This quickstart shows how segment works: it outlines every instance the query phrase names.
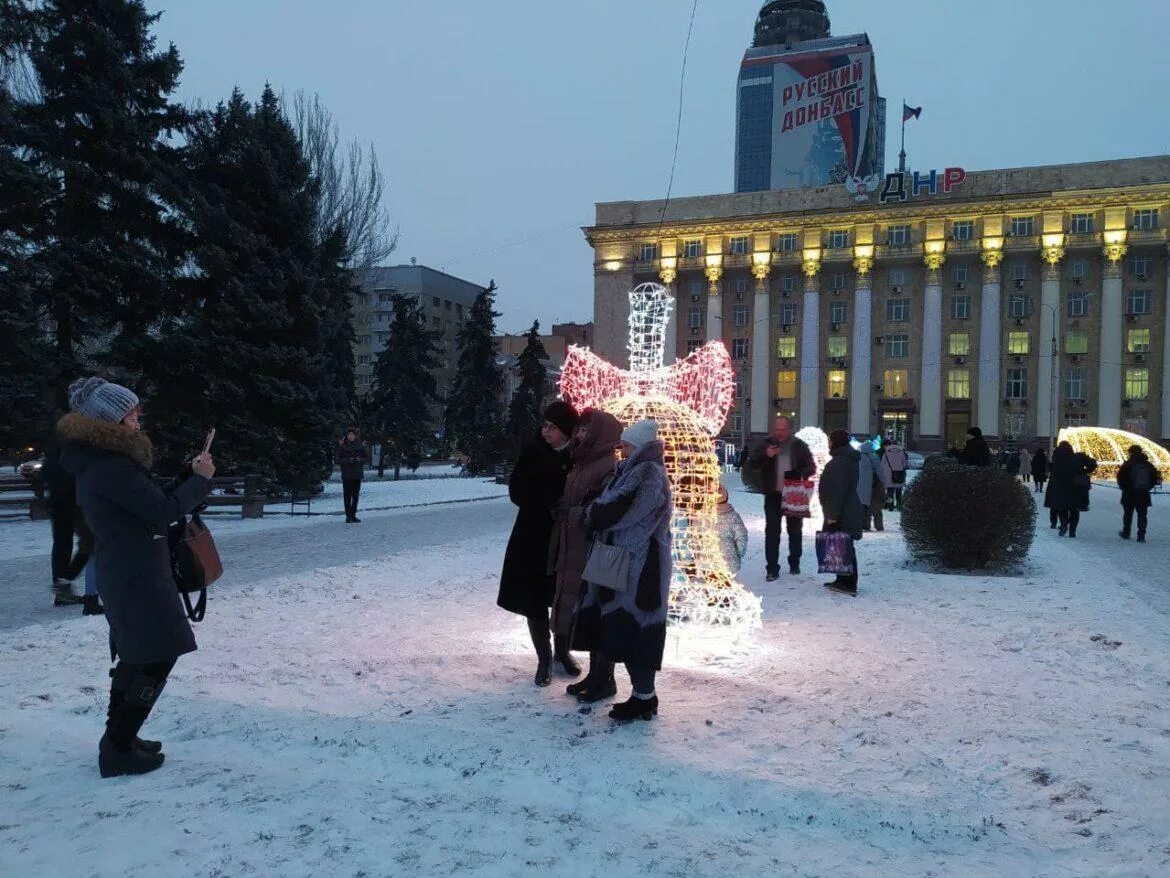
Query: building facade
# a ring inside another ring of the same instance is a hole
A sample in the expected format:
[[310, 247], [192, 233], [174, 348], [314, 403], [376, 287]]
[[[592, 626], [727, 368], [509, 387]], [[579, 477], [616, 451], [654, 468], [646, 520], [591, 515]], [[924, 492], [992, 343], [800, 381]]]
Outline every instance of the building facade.
[[866, 34], [831, 37], [829, 18], [822, 0], [771, 0], [761, 9], [753, 44], [744, 55], [737, 82], [735, 192], [796, 188], [879, 178], [884, 169], [885, 101], [879, 97], [873, 49]]
[[848, 429], [857, 434], [891, 431], [915, 448], [934, 451], [961, 439], [970, 425], [1005, 440], [1046, 442], [1063, 424], [1120, 427], [1162, 441], [1170, 438], [1170, 397], [1163, 385], [1170, 362], [1166, 216], [1170, 206], [1170, 156], [970, 173], [954, 168], [928, 174], [889, 174], [881, 193], [838, 186], [674, 199], [661, 223], [662, 201], [602, 203], [585, 235], [595, 250], [595, 349], [605, 358], [624, 363], [629, 290], [655, 279], [674, 291], [676, 307], [667, 336], [669, 360], [716, 338], [725, 342], [739, 371], [735, 407], [725, 430], [728, 439], [765, 431], [773, 414], [789, 414], [801, 425]]

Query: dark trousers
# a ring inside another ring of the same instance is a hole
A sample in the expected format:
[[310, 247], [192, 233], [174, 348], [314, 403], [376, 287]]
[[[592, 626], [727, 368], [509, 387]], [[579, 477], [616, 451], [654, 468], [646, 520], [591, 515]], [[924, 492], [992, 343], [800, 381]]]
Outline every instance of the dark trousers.
[[635, 693], [648, 696], [655, 691], [655, 683], [656, 671], [652, 668], [626, 662], [626, 668], [631, 680], [632, 686]]
[[1067, 531], [1069, 535], [1075, 536], [1081, 514], [1079, 509], [1073, 509], [1069, 510], [1059, 510], [1058, 515], [1061, 532]]
[[887, 489], [887, 508], [891, 510], [900, 510], [902, 506], [904, 483]]
[[1036, 493], [1043, 493], [1046, 480], [1044, 479], [1037, 478], [1035, 482], [1036, 487], [1035, 490]]
[[1059, 522], [1059, 512], [1054, 508], [1050, 508], [1049, 512], [1050, 526], [1052, 528], [1056, 528]]
[[347, 520], [356, 517], [358, 509], [358, 504], [362, 480], [360, 479], [342, 479], [345, 513]]
[[[92, 536], [80, 517], [75, 506], [63, 510], [51, 509], [52, 548], [51, 553], [51, 572], [54, 580], [65, 579], [72, 581], [77, 578], [85, 567], [92, 550]], [[74, 541], [76, 535], [78, 543], [76, 556], [74, 554]]]
[[116, 748], [127, 751], [133, 746], [134, 742], [166, 683], [169, 674], [175, 665], [174, 661], [138, 664], [120, 661], [111, 672], [111, 684], [106, 737]]
[[789, 552], [788, 559], [790, 566], [798, 566], [802, 553], [802, 538], [803, 518], [794, 516], [785, 516], [782, 512], [782, 495], [778, 492], [770, 492], [765, 495], [765, 512], [766, 516], [765, 547], [766, 570], [768, 575], [777, 575], [779, 571], [779, 548], [781, 532], [785, 521], [787, 524]]
[[1147, 530], [1148, 514], [1148, 508], [1143, 506], [1137, 506], [1130, 504], [1125, 504], [1123, 507], [1123, 532], [1126, 536], [1130, 536], [1135, 508], [1137, 515], [1137, 535], [1139, 539], [1144, 539]]

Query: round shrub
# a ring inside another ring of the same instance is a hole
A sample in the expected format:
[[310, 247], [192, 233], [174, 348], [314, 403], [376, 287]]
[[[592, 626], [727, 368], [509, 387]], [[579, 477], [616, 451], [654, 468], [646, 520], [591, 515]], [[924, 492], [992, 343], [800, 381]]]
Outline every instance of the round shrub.
[[1037, 511], [1033, 493], [1015, 478], [997, 469], [965, 466], [950, 458], [938, 456], [928, 459], [923, 469], [904, 493], [901, 521], [902, 530], [910, 553], [917, 560], [950, 569], [999, 569], [1017, 562], [1026, 556], [1034, 536]]

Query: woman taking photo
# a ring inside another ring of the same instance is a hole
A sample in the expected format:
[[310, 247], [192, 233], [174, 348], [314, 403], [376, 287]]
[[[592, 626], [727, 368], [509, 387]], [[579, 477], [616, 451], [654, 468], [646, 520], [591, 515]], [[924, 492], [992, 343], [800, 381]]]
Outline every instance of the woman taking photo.
[[112, 673], [106, 731], [99, 744], [99, 768], [102, 777], [145, 773], [160, 767], [164, 760], [160, 742], [139, 740], [138, 733], [153, 708], [178, 658], [198, 648], [173, 578], [167, 536], [169, 526], [201, 505], [209, 492], [215, 469], [210, 455], [202, 454], [191, 461], [192, 475], [167, 494], [150, 477], [153, 449], [149, 438], [139, 430], [139, 398], [127, 388], [94, 377], [74, 382], [69, 393], [71, 413], [62, 418], [57, 428], [64, 445], [61, 455], [62, 466], [76, 477], [77, 501], [95, 537], [94, 574], [111, 632], [111, 645], [119, 660]]

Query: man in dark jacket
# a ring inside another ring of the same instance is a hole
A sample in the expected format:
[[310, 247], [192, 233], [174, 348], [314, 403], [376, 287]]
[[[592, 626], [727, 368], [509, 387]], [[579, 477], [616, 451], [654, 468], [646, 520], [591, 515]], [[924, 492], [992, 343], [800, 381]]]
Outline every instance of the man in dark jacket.
[[351, 427], [344, 438], [339, 441], [338, 459], [341, 472], [346, 523], [360, 523], [357, 514], [359, 496], [366, 463], [366, 447], [359, 437], [356, 428]]
[[[819, 498], [823, 509], [826, 531], [842, 531], [848, 534], [856, 541], [862, 539], [865, 514], [857, 489], [860, 470], [860, 453], [851, 447], [847, 430], [835, 430], [829, 435], [830, 460], [826, 465], [819, 484]], [[835, 580], [825, 584], [831, 589], [856, 596], [858, 577], [855, 557], [854, 562], [854, 573], [850, 575], [839, 574]]]
[[781, 416], [774, 419], [768, 438], [750, 452], [751, 464], [760, 474], [761, 484], [765, 497], [766, 532], [765, 539], [766, 579], [771, 582], [779, 578], [779, 547], [782, 524], [786, 521], [789, 541], [789, 569], [792, 574], [800, 574], [803, 516], [784, 514], [782, 494], [785, 480], [808, 480], [816, 474], [816, 465], [810, 450], [804, 442], [794, 436], [793, 425], [789, 418]]
[[971, 427], [967, 432], [968, 439], [960, 457], [961, 462], [969, 466], [990, 467], [992, 463], [992, 457], [990, 449], [979, 427]]
[[1148, 510], [1151, 505], [1151, 492], [1162, 481], [1160, 473], [1148, 458], [1140, 446], [1134, 444], [1128, 450], [1128, 459], [1120, 468], [1117, 475], [1117, 482], [1121, 490], [1121, 503], [1123, 507], [1123, 527], [1119, 534], [1122, 539], [1130, 539], [1131, 530], [1135, 509], [1137, 513], [1137, 542], [1144, 543], [1147, 530]]

